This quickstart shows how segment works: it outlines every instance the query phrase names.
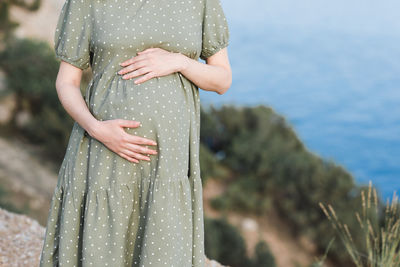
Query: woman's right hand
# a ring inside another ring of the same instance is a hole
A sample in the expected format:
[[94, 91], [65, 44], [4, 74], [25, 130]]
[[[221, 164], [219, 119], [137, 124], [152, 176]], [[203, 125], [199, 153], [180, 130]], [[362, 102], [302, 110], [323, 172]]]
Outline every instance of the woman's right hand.
[[99, 121], [92, 131], [93, 132], [88, 132], [90, 135], [101, 142], [111, 150], [116, 153], [120, 156], [132, 162], [138, 163], [140, 159], [149, 161], [150, 157], [142, 154], [157, 154], [156, 150], [149, 149], [141, 145], [157, 145], [156, 141], [142, 137], [129, 134], [122, 127], [127, 127], [132, 128], [140, 126], [140, 122], [131, 120], [117, 119]]

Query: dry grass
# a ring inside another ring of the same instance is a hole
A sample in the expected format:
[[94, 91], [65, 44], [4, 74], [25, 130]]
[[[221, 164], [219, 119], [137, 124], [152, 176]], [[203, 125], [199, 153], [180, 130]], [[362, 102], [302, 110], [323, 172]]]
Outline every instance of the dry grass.
[[[400, 219], [399, 217], [398, 198], [395, 191], [390, 204], [388, 199], [383, 212], [379, 207], [376, 190], [369, 181], [368, 191], [363, 190], [361, 193], [361, 200], [362, 206], [360, 211], [356, 211], [355, 215], [360, 226], [364, 241], [365, 241], [366, 252], [362, 253], [356, 246], [351, 232], [346, 224], [340, 221], [332, 206], [329, 204], [326, 206], [319, 202], [319, 204], [325, 214], [330, 221], [342, 240], [344, 245], [352, 260], [357, 267], [396, 267], [400, 266], [400, 254], [399, 250], [400, 236]], [[379, 218], [383, 216], [382, 223], [379, 225]]]

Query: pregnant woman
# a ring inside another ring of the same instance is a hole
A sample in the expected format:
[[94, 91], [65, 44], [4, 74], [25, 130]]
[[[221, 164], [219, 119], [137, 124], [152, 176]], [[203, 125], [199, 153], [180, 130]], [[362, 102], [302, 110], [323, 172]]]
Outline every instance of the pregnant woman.
[[[61, 11], [54, 38], [56, 57], [62, 60], [56, 83], [57, 92], [61, 103], [75, 121], [64, 158], [58, 174], [58, 181], [51, 203], [43, 248], [40, 260], [40, 267], [60, 266], [71, 267], [76, 266], [113, 267], [132, 266], [205, 267], [202, 192], [199, 159], [200, 109], [199, 88], [222, 94], [230, 87], [232, 78], [227, 52], [229, 33], [227, 22], [219, 0], [66, 0]], [[90, 66], [93, 74], [83, 98], [79, 89], [83, 70]], [[199, 62], [199, 58], [205, 60], [206, 64]]]

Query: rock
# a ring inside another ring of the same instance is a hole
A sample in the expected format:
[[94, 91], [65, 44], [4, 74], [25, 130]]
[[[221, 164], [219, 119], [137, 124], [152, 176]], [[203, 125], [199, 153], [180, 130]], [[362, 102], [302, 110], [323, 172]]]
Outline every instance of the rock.
[[242, 222], [242, 226], [243, 230], [248, 231], [254, 232], [258, 230], [258, 226], [257, 222], [253, 219], [249, 218], [244, 218]]
[[6, 267], [29, 266], [38, 266], [39, 259], [45, 230], [38, 222], [26, 216], [13, 213], [0, 208], [0, 266]]
[[[45, 232], [45, 228], [41, 226], [38, 222], [25, 215], [16, 214], [0, 208], [0, 267], [29, 267], [38, 266]], [[207, 258], [205, 267], [224, 267], [215, 261]]]

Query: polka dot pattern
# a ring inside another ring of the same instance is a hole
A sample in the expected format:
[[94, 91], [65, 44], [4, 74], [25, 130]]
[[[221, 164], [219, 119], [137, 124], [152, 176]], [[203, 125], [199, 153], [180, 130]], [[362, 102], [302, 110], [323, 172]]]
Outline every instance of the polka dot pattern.
[[69, 267], [88, 266], [134, 266], [203, 267], [205, 262], [202, 188], [199, 163], [200, 107], [199, 88], [179, 72], [160, 77], [156, 77], [137, 85], [132, 80], [124, 80], [117, 72], [122, 68], [119, 63], [150, 47], [158, 47], [196, 59], [205, 59], [228, 45], [229, 31], [220, 0], [65, 0], [58, 22], [54, 38], [56, 57], [81, 69], [92, 68], [93, 76], [86, 89], [84, 99], [90, 111], [98, 120], [123, 119], [140, 121], [142, 126], [135, 128], [124, 128], [128, 133], [156, 140], [158, 155], [150, 155], [151, 161], [130, 162], [110, 150], [100, 142], [92, 137], [76, 122], [73, 126], [65, 155], [58, 174], [58, 182], [54, 192], [48, 217], [45, 239], [40, 260], [40, 267], [61, 266]]

